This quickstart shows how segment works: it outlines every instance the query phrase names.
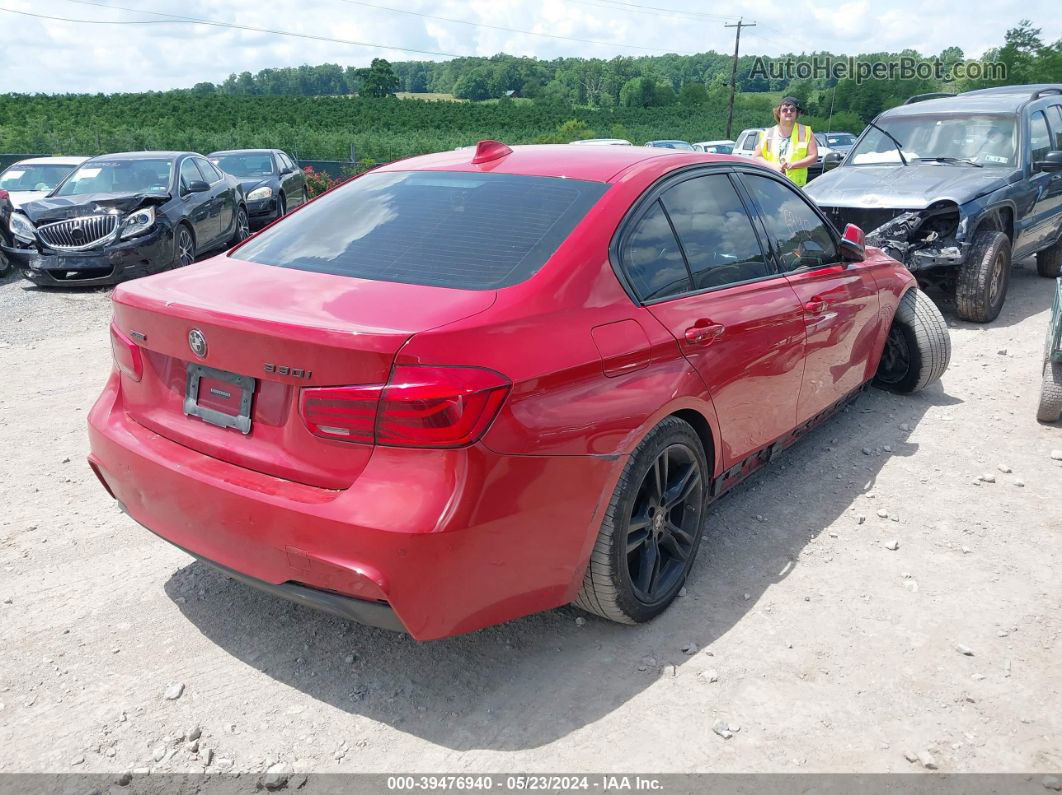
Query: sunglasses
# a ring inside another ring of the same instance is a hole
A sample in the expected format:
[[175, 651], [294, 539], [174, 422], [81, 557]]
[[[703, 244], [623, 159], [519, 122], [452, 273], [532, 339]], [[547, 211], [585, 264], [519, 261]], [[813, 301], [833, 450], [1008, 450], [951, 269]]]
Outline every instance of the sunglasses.
[[797, 108], [792, 105], [784, 105], [780, 107], [780, 112], [797, 112]]

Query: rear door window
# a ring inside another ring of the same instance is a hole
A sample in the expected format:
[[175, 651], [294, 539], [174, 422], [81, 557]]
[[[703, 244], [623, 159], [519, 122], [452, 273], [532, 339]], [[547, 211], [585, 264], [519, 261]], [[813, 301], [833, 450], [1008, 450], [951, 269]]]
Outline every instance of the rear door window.
[[622, 257], [624, 270], [635, 292], [642, 301], [652, 301], [687, 292], [692, 289], [692, 282], [680, 247], [668, 218], [660, 202], [656, 200], [637, 223], [625, 243]]
[[1030, 127], [1031, 133], [1030, 140], [1031, 158], [1033, 163], [1042, 160], [1051, 147], [1050, 133], [1043, 112], [1037, 111], [1030, 116]]
[[1053, 144], [1051, 148], [1055, 150], [1062, 150], [1062, 106], [1058, 105], [1050, 106], [1048, 113], [1050, 127], [1053, 134]]
[[666, 191], [662, 198], [678, 237], [692, 273], [694, 290], [700, 290], [748, 281], [770, 275], [766, 261], [745, 208], [728, 176], [723, 174], [698, 177], [684, 181]]
[[306, 206], [293, 222], [272, 227], [238, 250], [237, 258], [261, 264], [382, 281], [477, 290], [497, 289], [523, 282], [539, 270], [608, 188], [607, 184], [568, 179], [494, 174], [422, 171], [370, 173]]
[[195, 158], [196, 163], [203, 176], [204, 180], [211, 184], [215, 183], [222, 179], [222, 175], [210, 162], [205, 159], [199, 158]]

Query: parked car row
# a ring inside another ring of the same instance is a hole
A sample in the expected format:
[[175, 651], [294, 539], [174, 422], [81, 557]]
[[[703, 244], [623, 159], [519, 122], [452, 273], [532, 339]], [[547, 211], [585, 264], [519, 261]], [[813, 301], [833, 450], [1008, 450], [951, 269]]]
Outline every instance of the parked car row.
[[193, 152], [137, 152], [109, 154], [91, 158], [41, 158], [18, 162], [0, 174], [0, 217], [5, 225], [1, 245], [6, 261], [22, 269], [24, 276], [37, 285], [106, 285], [192, 263], [197, 256], [244, 240], [255, 226], [264, 226], [307, 200], [304, 175], [285, 153], [278, 150], [244, 150], [212, 153], [208, 158]]

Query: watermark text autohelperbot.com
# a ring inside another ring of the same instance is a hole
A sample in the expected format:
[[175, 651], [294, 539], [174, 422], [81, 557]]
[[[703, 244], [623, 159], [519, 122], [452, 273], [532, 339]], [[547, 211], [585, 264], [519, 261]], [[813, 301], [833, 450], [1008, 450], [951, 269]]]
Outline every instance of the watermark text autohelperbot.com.
[[938, 59], [923, 59], [907, 56], [887, 61], [874, 61], [860, 60], [855, 57], [814, 56], [797, 58], [791, 57], [774, 59], [757, 56], [749, 73], [750, 78], [760, 77], [771, 80], [852, 79], [858, 84], [871, 80], [937, 80], [948, 82], [958, 79], [1006, 81], [1007, 71], [1006, 64], [1000, 62], [971, 60], [947, 63]]

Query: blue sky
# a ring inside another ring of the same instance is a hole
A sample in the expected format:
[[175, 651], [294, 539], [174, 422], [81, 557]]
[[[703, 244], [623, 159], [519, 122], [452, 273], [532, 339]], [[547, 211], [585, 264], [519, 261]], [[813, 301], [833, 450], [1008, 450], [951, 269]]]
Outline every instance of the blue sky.
[[[489, 55], [501, 52], [545, 58], [687, 53], [709, 50], [733, 52], [735, 13], [757, 24], [742, 31], [742, 53], [775, 56], [790, 50], [824, 50], [849, 54], [910, 48], [929, 56], [955, 44], [972, 58], [1001, 43], [1004, 31], [1026, 17], [1042, 29], [1045, 42], [1062, 36], [1056, 3], [1038, 0], [933, 4], [912, 0], [833, 2], [806, 0], [708, 5], [681, 0], [235, 0], [0, 0], [0, 32], [0, 92], [102, 92], [159, 90], [224, 79], [230, 72], [328, 62], [362, 66], [379, 56], [390, 60], [443, 59], [440, 54]], [[355, 42], [345, 43], [178, 22], [173, 15]], [[33, 17], [26, 13], [77, 20], [71, 22]]]

